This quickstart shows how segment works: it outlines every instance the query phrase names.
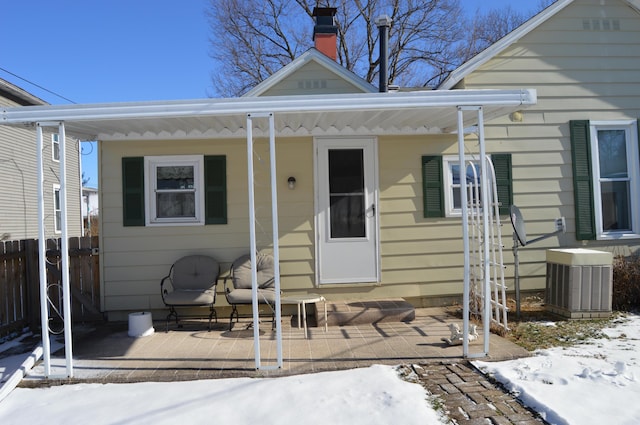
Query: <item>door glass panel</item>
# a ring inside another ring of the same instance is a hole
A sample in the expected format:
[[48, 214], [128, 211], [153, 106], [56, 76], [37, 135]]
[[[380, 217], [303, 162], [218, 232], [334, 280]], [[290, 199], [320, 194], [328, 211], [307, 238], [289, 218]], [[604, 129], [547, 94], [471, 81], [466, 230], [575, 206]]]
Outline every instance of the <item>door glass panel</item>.
[[364, 171], [363, 149], [334, 149], [328, 151], [329, 171], [330, 222], [331, 238], [346, 238], [365, 237], [365, 221], [366, 217], [365, 210]]

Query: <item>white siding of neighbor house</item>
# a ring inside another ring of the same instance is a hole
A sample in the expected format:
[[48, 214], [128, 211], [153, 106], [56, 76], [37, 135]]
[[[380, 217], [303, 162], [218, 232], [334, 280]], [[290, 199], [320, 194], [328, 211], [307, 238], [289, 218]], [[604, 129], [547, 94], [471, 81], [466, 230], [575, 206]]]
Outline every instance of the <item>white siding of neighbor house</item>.
[[[5, 126], [0, 126], [0, 238], [6, 240], [18, 240], [38, 237], [37, 181], [36, 148], [36, 130]], [[68, 223], [70, 236], [81, 236], [80, 197], [80, 173], [77, 141], [67, 138], [67, 159]], [[59, 162], [52, 161], [52, 132], [48, 127], [43, 134], [45, 225], [46, 237], [60, 237], [54, 231], [53, 204], [53, 187], [59, 183]], [[0, 95], [0, 106], [15, 107], [20, 105]]]
[[[520, 249], [522, 285], [524, 289], [544, 289], [545, 259], [545, 248], [577, 246], [609, 250], [617, 254], [628, 254], [640, 248], [640, 241], [590, 241], [583, 244], [575, 240], [575, 220], [569, 127], [569, 120], [613, 120], [638, 119], [640, 115], [640, 15], [620, 0], [577, 0], [545, 23], [466, 77], [460, 86], [471, 89], [528, 87], [537, 89], [538, 105], [523, 111], [523, 122], [515, 122], [506, 117], [489, 122], [486, 129], [489, 151], [513, 152], [514, 203], [521, 208], [526, 224], [529, 239], [553, 231], [553, 219], [562, 216], [566, 218], [567, 234]], [[600, 26], [600, 30], [593, 30], [594, 24]]]

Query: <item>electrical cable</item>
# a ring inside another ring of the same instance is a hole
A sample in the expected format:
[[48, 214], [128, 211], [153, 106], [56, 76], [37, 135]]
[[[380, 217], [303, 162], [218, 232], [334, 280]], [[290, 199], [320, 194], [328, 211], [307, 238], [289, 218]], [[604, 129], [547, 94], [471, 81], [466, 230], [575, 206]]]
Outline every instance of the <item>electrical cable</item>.
[[67, 101], [73, 104], [77, 104], [78, 103], [74, 101], [69, 99], [68, 98], [54, 92], [40, 85], [26, 79], [4, 68], [0, 67], [0, 71], [2, 71], [11, 75], [25, 82], [34, 86], [51, 94]]

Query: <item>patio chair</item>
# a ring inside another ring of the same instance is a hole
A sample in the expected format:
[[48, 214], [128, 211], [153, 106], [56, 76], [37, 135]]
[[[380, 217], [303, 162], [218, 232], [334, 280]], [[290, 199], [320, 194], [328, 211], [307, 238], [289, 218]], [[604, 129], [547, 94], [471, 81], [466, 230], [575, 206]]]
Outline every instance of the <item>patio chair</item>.
[[176, 308], [209, 307], [209, 332], [211, 328], [211, 323], [214, 316], [217, 324], [217, 316], [214, 306], [216, 298], [216, 287], [220, 269], [217, 261], [211, 257], [202, 255], [192, 255], [178, 259], [171, 267], [168, 275], [161, 280], [161, 291], [163, 302], [171, 310], [167, 316], [166, 330], [168, 331], [169, 322], [173, 317], [178, 325], [178, 314]]
[[[238, 323], [240, 314], [239, 316], [238, 305], [252, 305], [252, 276], [251, 258], [250, 254], [246, 254], [233, 261], [229, 274], [224, 280], [224, 291], [227, 301], [232, 307], [229, 330], [232, 330], [234, 317]], [[256, 263], [258, 294], [258, 303], [262, 305], [267, 305], [271, 309], [272, 315], [272, 324], [275, 325], [275, 300], [276, 296], [274, 274], [274, 263], [272, 255], [264, 253], [258, 253], [256, 256]], [[232, 282], [232, 288], [227, 285], [228, 280]]]

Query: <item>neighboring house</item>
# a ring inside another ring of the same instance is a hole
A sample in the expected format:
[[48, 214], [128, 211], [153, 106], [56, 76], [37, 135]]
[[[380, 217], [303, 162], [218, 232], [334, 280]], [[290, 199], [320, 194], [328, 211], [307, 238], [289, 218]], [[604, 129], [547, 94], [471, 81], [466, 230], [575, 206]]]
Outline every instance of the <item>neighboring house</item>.
[[91, 234], [92, 236], [96, 236], [93, 226], [97, 229], [97, 223], [93, 223], [99, 218], [99, 194], [97, 188], [83, 187], [82, 190], [82, 218], [85, 235]]
[[[0, 218], [0, 236], [2, 240], [16, 240], [38, 238], [39, 227], [38, 222], [37, 169], [36, 132], [34, 128], [0, 126]], [[61, 207], [59, 174], [60, 160], [59, 138], [55, 128], [45, 127], [43, 133], [43, 161], [45, 236], [49, 238], [58, 238], [61, 234], [60, 211]], [[66, 147], [68, 186], [67, 191], [68, 223], [70, 236], [80, 236], [82, 223], [80, 212], [80, 171], [78, 148], [78, 142], [69, 138]], [[43, 100], [0, 78], [0, 108], [40, 105], [48, 105]]]
[[[419, 307], [461, 300], [464, 264], [459, 189], [453, 171], [457, 166], [459, 134], [473, 124], [486, 131], [487, 141], [471, 133], [463, 146], [468, 158], [477, 159], [481, 140], [495, 165], [503, 213], [512, 202], [522, 208], [530, 238], [552, 232], [554, 218], [566, 217], [568, 233], [522, 250], [520, 274], [524, 291], [545, 289], [545, 247], [591, 246], [623, 253], [636, 252], [638, 240], [638, 156], [636, 121], [639, 112], [640, 14], [625, 0], [561, 0], [454, 72], [439, 90], [382, 93], [329, 58], [335, 48], [335, 34], [327, 24], [315, 35], [318, 49], [311, 49], [239, 99], [37, 107], [5, 114], [11, 124], [64, 119], [69, 133], [99, 140], [102, 307], [111, 320], [125, 320], [128, 312], [146, 309], [160, 313], [163, 307], [158, 284], [173, 262], [186, 254], [210, 254], [221, 262], [224, 271], [235, 258], [249, 251], [251, 235], [249, 189], [254, 184], [257, 249], [272, 249], [270, 137], [275, 140], [281, 287], [287, 293], [319, 292], [330, 300], [404, 298]], [[572, 153], [602, 158], [603, 152], [590, 149], [601, 128], [613, 147], [625, 146], [629, 155], [628, 176], [607, 174], [600, 169], [574, 161]], [[504, 214], [503, 237], [507, 282], [512, 287], [511, 226]], [[624, 205], [624, 201], [607, 201], [626, 192], [630, 211], [626, 217], [608, 205]], [[582, 207], [596, 218], [589, 233]], [[581, 172], [576, 182], [578, 202], [574, 202], [574, 168]], [[582, 187], [589, 189], [584, 203]], [[486, 126], [477, 110], [481, 106]]]

